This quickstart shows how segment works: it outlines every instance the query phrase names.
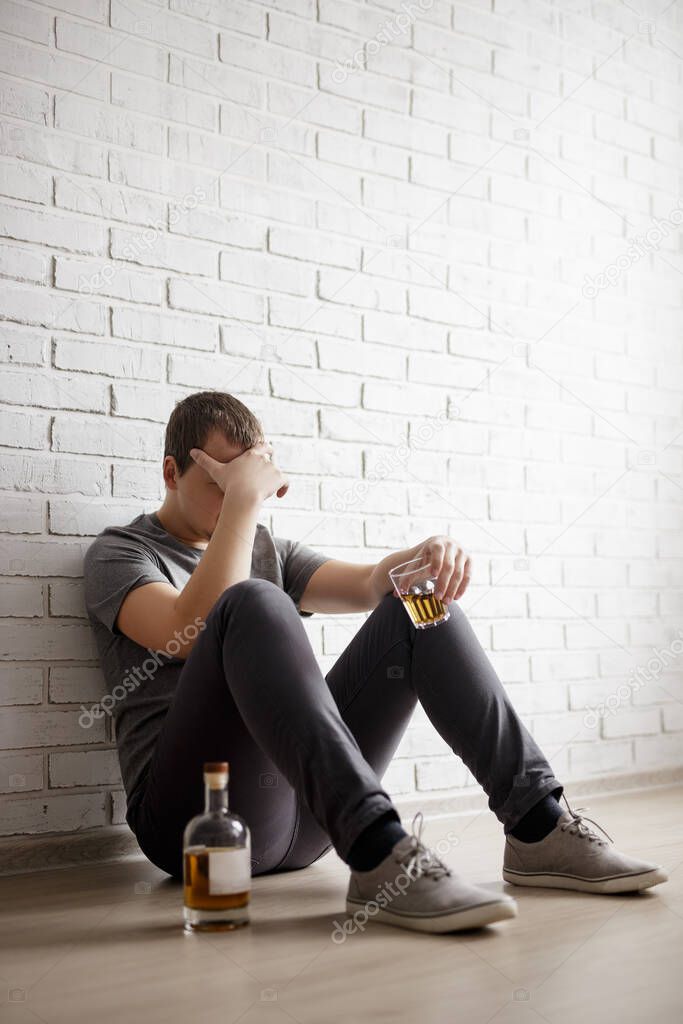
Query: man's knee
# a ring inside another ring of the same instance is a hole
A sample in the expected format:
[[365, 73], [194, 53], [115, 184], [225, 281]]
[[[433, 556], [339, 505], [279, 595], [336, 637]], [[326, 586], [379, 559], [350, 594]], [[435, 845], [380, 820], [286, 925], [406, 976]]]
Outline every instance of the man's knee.
[[251, 577], [233, 584], [225, 589], [219, 597], [218, 602], [224, 603], [238, 600], [240, 603], [246, 600], [260, 599], [267, 595], [274, 593], [280, 595], [286, 596], [285, 591], [275, 583], [269, 580], [256, 577]]
[[380, 610], [385, 614], [392, 615], [402, 622], [404, 621], [410, 625], [410, 619], [403, 605], [402, 601], [399, 597], [395, 596], [394, 592], [388, 592], [382, 598], [376, 608]]
[[403, 610], [402, 605], [402, 601], [391, 591], [385, 594], [381, 599], [377, 607], [393, 610], [394, 608]]
[[259, 577], [252, 577], [248, 580], [242, 580], [226, 588], [213, 604], [212, 610], [226, 622], [225, 612], [239, 615], [248, 613], [251, 609], [275, 606], [282, 610], [282, 604], [293, 603], [285, 590], [269, 580], [263, 580]]

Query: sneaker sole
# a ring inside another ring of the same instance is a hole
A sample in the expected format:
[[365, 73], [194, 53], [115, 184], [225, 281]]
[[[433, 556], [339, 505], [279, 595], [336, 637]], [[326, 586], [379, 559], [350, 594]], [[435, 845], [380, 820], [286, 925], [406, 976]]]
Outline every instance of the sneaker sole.
[[504, 868], [502, 873], [504, 880], [512, 884], [553, 888], [563, 888], [596, 893], [618, 893], [641, 890], [668, 880], [667, 873], [658, 867], [653, 870], [632, 875], [621, 875], [594, 880], [582, 877], [563, 874], [533, 873], [521, 873]]
[[[448, 912], [437, 915], [412, 915], [393, 912], [379, 908], [375, 914], [368, 914], [368, 920], [379, 921], [383, 923], [425, 932], [442, 933], [480, 927], [501, 920], [513, 918], [517, 915], [517, 905], [515, 900], [508, 898], [474, 906], [466, 907], [461, 910]], [[359, 910], [365, 910], [367, 901], [354, 901], [347, 898], [346, 905], [347, 914], [352, 915]]]

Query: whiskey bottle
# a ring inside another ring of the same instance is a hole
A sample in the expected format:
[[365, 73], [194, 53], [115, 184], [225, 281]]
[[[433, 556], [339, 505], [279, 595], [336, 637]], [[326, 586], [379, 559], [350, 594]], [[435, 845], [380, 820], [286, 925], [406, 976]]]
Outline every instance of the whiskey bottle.
[[251, 888], [250, 832], [244, 819], [228, 810], [228, 790], [229, 762], [206, 762], [204, 766], [205, 800], [204, 812], [192, 818], [185, 828], [183, 840], [184, 908], [184, 926], [186, 931], [230, 930], [249, 923], [249, 907]]

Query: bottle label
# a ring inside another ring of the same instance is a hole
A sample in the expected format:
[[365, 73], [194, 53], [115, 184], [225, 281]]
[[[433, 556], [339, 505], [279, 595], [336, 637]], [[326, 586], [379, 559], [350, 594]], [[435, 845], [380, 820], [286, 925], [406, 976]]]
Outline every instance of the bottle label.
[[210, 850], [208, 854], [208, 870], [209, 894], [215, 895], [246, 892], [251, 886], [251, 866], [248, 847], [230, 849]]

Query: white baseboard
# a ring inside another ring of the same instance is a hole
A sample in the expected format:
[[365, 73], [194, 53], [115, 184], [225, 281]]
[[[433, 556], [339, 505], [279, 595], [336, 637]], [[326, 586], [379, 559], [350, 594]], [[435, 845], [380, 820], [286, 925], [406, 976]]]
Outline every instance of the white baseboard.
[[[0, 876], [27, 873], [52, 869], [145, 858], [128, 826], [122, 824], [74, 834], [8, 837], [0, 841]], [[567, 781], [565, 788], [567, 799], [573, 804], [580, 798], [646, 790], [658, 787], [675, 785], [683, 782], [683, 764], [644, 771], [607, 775]], [[416, 793], [394, 798], [394, 803], [405, 824], [419, 809], [427, 820], [447, 816], [476, 813], [488, 809], [487, 796], [479, 786], [451, 794]]]

